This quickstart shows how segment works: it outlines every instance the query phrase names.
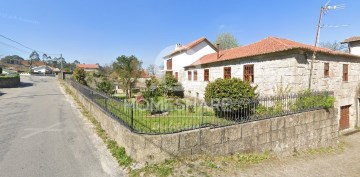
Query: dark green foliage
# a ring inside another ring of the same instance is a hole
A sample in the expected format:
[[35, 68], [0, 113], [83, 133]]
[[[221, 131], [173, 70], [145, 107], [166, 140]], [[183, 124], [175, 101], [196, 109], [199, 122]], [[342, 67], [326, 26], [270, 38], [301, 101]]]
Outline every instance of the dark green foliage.
[[87, 83], [85, 79], [86, 78], [86, 74], [84, 70], [85, 69], [80, 68], [76, 68], [74, 71], [72, 76], [74, 80], [75, 80], [79, 83], [83, 85], [87, 85]]
[[6, 56], [0, 60], [3, 61], [1, 62], [12, 64], [16, 64], [13, 62], [18, 61], [23, 61], [25, 60], [21, 57], [17, 55], [8, 55], [10, 56]]
[[188, 108], [189, 113], [195, 113], [195, 106], [193, 105], [189, 105]]
[[3, 71], [1, 66], [0, 69], [0, 74], [2, 74], [2, 70]]
[[96, 84], [97, 90], [98, 90], [107, 94], [111, 95], [115, 93], [114, 86], [108, 79], [104, 78], [102, 78], [104, 79], [100, 82]]
[[119, 79], [120, 85], [124, 88], [122, 88], [126, 94], [127, 98], [130, 98], [132, 94], [131, 92], [134, 87], [135, 87], [137, 80], [141, 75], [142, 71], [141, 65], [143, 63], [134, 56], [133, 55], [129, 56], [121, 55], [123, 56], [118, 57], [114, 63], [113, 64], [113, 69], [114, 71], [117, 75]]
[[218, 79], [208, 84], [205, 90], [205, 101], [209, 106], [213, 107], [218, 116], [222, 117], [222, 113], [226, 112], [226, 115], [231, 116], [232, 114], [240, 111], [248, 114], [250, 110], [245, 110], [251, 102], [259, 96], [255, 93], [256, 87], [252, 87], [248, 82], [244, 82], [237, 78], [232, 78], [230, 79]]
[[160, 92], [165, 96], [169, 96], [171, 97], [175, 96], [183, 98], [184, 96], [184, 92], [182, 86], [176, 79], [173, 75], [169, 74], [166, 74], [164, 79], [159, 85]]
[[145, 82], [146, 84], [146, 88], [142, 93], [143, 96], [146, 101], [146, 103], [151, 104], [150, 108], [157, 110], [156, 109], [156, 103], [158, 103], [159, 99], [159, 98], [161, 95], [161, 94], [160, 90], [158, 86], [159, 86], [159, 82], [156, 77], [152, 76], [150, 80], [146, 80]]

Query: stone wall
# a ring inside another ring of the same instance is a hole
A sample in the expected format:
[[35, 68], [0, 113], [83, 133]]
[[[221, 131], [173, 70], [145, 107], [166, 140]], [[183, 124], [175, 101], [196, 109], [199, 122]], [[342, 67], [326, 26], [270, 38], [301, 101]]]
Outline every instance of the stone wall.
[[7, 77], [5, 78], [0, 78], [0, 88], [8, 88], [17, 87], [20, 83], [20, 77]]
[[119, 145], [125, 147], [127, 153], [135, 160], [142, 163], [157, 163], [173, 157], [200, 154], [205, 154], [213, 156], [231, 154], [237, 152], [257, 152], [270, 151], [282, 155], [291, 155], [295, 151], [301, 151], [306, 149], [333, 146], [337, 144], [338, 132], [338, 122], [336, 118], [337, 109], [324, 110], [320, 110], [280, 117], [219, 128], [205, 128], [173, 134], [153, 135], [136, 134], [131, 131], [120, 123], [117, 119], [112, 117], [99, 107], [83, 96], [72, 87], [68, 85], [71, 90], [76, 94], [81, 102], [101, 124], [103, 128], [111, 138], [116, 140]]

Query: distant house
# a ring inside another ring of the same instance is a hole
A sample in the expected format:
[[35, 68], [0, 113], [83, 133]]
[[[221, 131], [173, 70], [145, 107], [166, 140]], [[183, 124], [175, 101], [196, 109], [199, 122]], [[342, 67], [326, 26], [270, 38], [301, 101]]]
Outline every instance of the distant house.
[[311, 86], [311, 90], [320, 91], [326, 90], [334, 92], [335, 100], [335, 106], [339, 111], [338, 117], [339, 123], [339, 130], [344, 130], [349, 128], [353, 128], [359, 124], [360, 110], [359, 104], [360, 104], [359, 90], [360, 80], [360, 43], [358, 37], [343, 41], [349, 44], [351, 53], [338, 52], [323, 48], [316, 48], [317, 56], [313, 64], [313, 74], [310, 79], [310, 71], [314, 46], [301, 43], [281, 38], [269, 37], [255, 43], [244, 46], [212, 53], [203, 56], [191, 64], [185, 67], [185, 72], [186, 76], [179, 80], [183, 85], [186, 96], [203, 99], [206, 85], [210, 82], [212, 82], [219, 78], [239, 78], [250, 83], [254, 86], [257, 86], [257, 92], [263, 96], [271, 96], [279, 94], [279, 91], [289, 87], [290, 92], [295, 93], [306, 90]]
[[100, 67], [99, 66], [98, 64], [77, 64], [76, 66], [77, 68], [81, 68], [85, 70], [87, 72], [98, 72]]
[[360, 55], [360, 36], [355, 36], [344, 40], [342, 43], [344, 44], [348, 44], [348, 48], [350, 53], [356, 55]]
[[206, 38], [202, 37], [186, 45], [176, 44], [175, 50], [169, 54], [164, 57], [164, 72], [167, 74], [171, 74], [175, 76], [178, 80], [182, 80], [185, 76], [184, 69], [184, 67], [189, 65], [197, 60], [201, 57], [203, 56], [217, 51], [216, 47], [209, 41]]
[[32, 71], [33, 73], [50, 74], [52, 73], [52, 68], [51, 68], [47, 66], [38, 66], [40, 67], [36, 67], [32, 68]]

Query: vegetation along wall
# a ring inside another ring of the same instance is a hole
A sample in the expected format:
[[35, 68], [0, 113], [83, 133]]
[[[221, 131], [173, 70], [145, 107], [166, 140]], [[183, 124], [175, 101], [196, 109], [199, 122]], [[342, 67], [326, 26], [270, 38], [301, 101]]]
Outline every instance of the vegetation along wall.
[[268, 119], [225, 127], [217, 128], [205, 128], [173, 134], [155, 135], [135, 134], [125, 127], [90, 100], [84, 97], [69, 84], [68, 87], [78, 96], [80, 101], [93, 115], [101, 124], [103, 128], [112, 139], [116, 140], [119, 145], [125, 147], [127, 153], [134, 159], [139, 162], [148, 163], [157, 163], [173, 157], [199, 154], [206, 154], [211, 156], [232, 154], [238, 152], [257, 152], [270, 151], [280, 155], [292, 155], [294, 151], [300, 151], [312, 148], [335, 146], [338, 141], [338, 122], [336, 118], [337, 109], [321, 110], [317, 110], [303, 113]]
[[17, 87], [20, 83], [20, 78], [17, 74], [16, 76], [0, 76], [0, 88], [6, 88]]

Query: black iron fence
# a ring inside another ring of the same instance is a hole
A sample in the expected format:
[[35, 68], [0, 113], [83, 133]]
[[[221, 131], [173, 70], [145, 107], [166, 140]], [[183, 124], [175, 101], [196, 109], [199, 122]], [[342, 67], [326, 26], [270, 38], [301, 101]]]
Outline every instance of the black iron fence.
[[66, 80], [76, 89], [88, 98], [114, 118], [118, 119], [120, 123], [132, 130], [133, 132], [149, 134], [161, 134], [172, 133], [200, 128], [207, 127], [217, 127], [226, 126], [265, 119], [293, 114], [303, 112], [333, 107], [334, 99], [332, 92], [304, 92], [300, 94], [293, 94], [270, 97], [265, 97], [253, 99], [232, 100], [230, 99], [214, 100], [210, 103], [202, 103], [195, 100], [191, 100], [171, 98], [161, 98], [156, 100], [152, 99], [151, 100], [119, 99], [116, 97], [110, 96], [70, 80]]

